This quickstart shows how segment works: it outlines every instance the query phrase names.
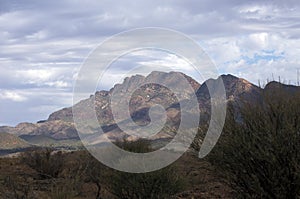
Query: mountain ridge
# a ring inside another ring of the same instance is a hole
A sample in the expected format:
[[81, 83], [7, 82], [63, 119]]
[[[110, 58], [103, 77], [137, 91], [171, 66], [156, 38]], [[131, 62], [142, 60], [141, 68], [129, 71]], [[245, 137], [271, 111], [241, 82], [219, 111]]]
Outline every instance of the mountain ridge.
[[[168, 88], [158, 84], [146, 82], [159, 82], [166, 85], [175, 84], [178, 88], [183, 90], [179, 93], [187, 99], [192, 93], [184, 89], [178, 82], [179, 76], [184, 77], [192, 87], [198, 99], [200, 111], [209, 112], [210, 108], [210, 96], [207, 85], [214, 89], [218, 89], [218, 80], [222, 79], [224, 84], [227, 100], [237, 104], [244, 100], [251, 103], [259, 100], [263, 92], [274, 89], [280, 85], [290, 92], [297, 92], [300, 88], [296, 86], [285, 85], [278, 82], [271, 82], [264, 88], [259, 87], [242, 78], [239, 78], [230, 74], [218, 76], [218, 79], [209, 79], [201, 84], [192, 78], [180, 72], [165, 72], [153, 71], [148, 76], [136, 75], [130, 77], [126, 77], [122, 84], [117, 84], [108, 91], [98, 91], [89, 98], [82, 100], [74, 106], [84, 106], [91, 102], [95, 98], [95, 108], [99, 122], [107, 136], [115, 140], [118, 136], [125, 135], [115, 124], [114, 118], [110, 107], [111, 103], [110, 98], [115, 90], [122, 92], [120, 99], [127, 92], [133, 92], [129, 105], [130, 114], [133, 120], [140, 125], [145, 125], [149, 123], [150, 119], [148, 114], [150, 107], [156, 104], [160, 104], [167, 110], [167, 121], [166, 126], [171, 129], [176, 129], [180, 120], [180, 109], [179, 102], [174, 94]], [[25, 135], [36, 136], [47, 136], [56, 140], [71, 139], [78, 139], [78, 135], [73, 120], [72, 107], [61, 109], [50, 114], [47, 120], [36, 123], [21, 123], [14, 127], [4, 126], [0, 127], [0, 132], [10, 133], [19, 136]], [[174, 135], [169, 132], [160, 132], [154, 139], [171, 137]], [[142, 86], [136, 89], [137, 85], [143, 84], [147, 83]]]

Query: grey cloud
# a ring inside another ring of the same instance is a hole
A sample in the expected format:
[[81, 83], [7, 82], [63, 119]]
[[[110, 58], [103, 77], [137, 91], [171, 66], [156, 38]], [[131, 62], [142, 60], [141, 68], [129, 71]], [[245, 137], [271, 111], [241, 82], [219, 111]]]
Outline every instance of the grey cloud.
[[[263, 28], [271, 30], [276, 23], [278, 27], [278, 31], [283, 30], [288, 23], [291, 27], [300, 18], [296, 16], [293, 20], [286, 16], [287, 11], [291, 14], [299, 12], [299, 3], [292, 1], [283, 2], [277, 1], [239, 1], [235, 0], [225, 1], [209, 0], [201, 1], [165, 1], [160, 4], [147, 1], [141, 1], [137, 2], [128, 0], [116, 3], [109, 1], [86, 1], [84, 2], [63, 0], [63, 1], [36, 1], [26, 1], [26, 3], [20, 3], [23, 8], [19, 10], [21, 19], [29, 21], [26, 27], [22, 26], [11, 29], [11, 33], [18, 37], [22, 34], [27, 35], [33, 35], [41, 31], [45, 33], [46, 39], [62, 39], [67, 37], [78, 38], [98, 38], [101, 36], [108, 36], [130, 28], [149, 26], [158, 26], [172, 28], [190, 34], [202, 34], [205, 36], [224, 36], [233, 35], [250, 32], [257, 31], [246, 27], [255, 25], [262, 30]], [[269, 9], [266, 13], [258, 11], [253, 13], [259, 18], [248, 18], [251, 13], [247, 12], [239, 12], [242, 10], [252, 6], [256, 6]]]
[[[217, 0], [169, 0], [158, 3], [154, 1], [139, 1], [127, 0], [115, 2], [107, 0], [99, 1], [95, 0], [81, 1], [63, 0], [59, 1], [35, 0], [22, 1], [14, 0], [8, 1], [0, 0], [0, 89], [13, 90], [17, 89], [32, 94], [27, 96], [27, 101], [17, 103], [7, 100], [0, 100], [1, 123], [14, 123], [22, 121], [33, 121], [39, 118], [44, 118], [49, 112], [51, 107], [63, 107], [71, 104], [66, 102], [60, 103], [66, 98], [71, 98], [72, 84], [81, 64], [89, 53], [93, 49], [107, 37], [132, 28], [151, 26], [175, 29], [184, 33], [199, 41], [223, 71], [243, 76], [256, 83], [256, 79], [263, 77], [272, 70], [280, 71], [280, 64], [285, 64], [285, 70], [281, 71], [287, 77], [293, 74], [289, 71], [289, 63], [292, 63], [290, 67], [294, 70], [299, 61], [293, 49], [299, 49], [298, 43], [300, 38], [299, 21], [300, 2], [296, 0], [282, 1], [278, 0], [252, 1], [228, 0], [221, 1]], [[162, 57], [137, 56], [129, 57], [115, 63], [114, 67], [111, 71], [111, 79], [116, 80], [119, 74], [126, 72], [133, 66], [146, 62], [153, 63]], [[242, 62], [245, 54], [250, 57], [265, 50], [273, 50], [277, 48], [286, 55], [286, 60], [274, 63], [261, 61], [253, 65]], [[42, 70], [50, 72], [56, 68], [59, 72], [48, 78], [44, 79], [30, 79], [26, 74], [18, 76], [18, 71]], [[268, 44], [262, 47], [253, 41], [250, 36], [256, 33], [265, 33], [269, 35], [276, 35], [277, 39], [272, 40], [275, 44]], [[48, 101], [43, 92], [56, 89], [50, 93], [57, 99]], [[45, 107], [39, 112], [33, 113], [34, 107]], [[111, 86], [112, 82], [106, 81], [105, 88]], [[60, 94], [61, 90], [65, 91], [64, 95]], [[253, 68], [256, 74], [250, 72]], [[239, 63], [244, 65], [239, 67]]]
[[70, 105], [73, 96], [69, 93], [57, 90], [49, 89], [29, 89], [25, 92], [21, 90], [15, 90], [15, 92], [19, 93], [23, 96], [27, 97], [27, 100], [18, 102], [6, 99], [0, 99], [0, 120], [2, 124], [10, 125], [14, 125], [18, 122], [25, 121], [33, 122], [37, 122], [38, 120], [47, 119], [48, 115], [52, 112], [59, 109]]

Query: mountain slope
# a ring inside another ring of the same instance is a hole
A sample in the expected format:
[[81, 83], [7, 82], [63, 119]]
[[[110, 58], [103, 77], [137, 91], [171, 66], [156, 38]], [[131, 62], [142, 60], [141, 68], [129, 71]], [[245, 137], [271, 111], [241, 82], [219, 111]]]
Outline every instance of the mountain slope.
[[2, 132], [1, 134], [0, 132], [0, 150], [6, 150], [18, 148], [25, 148], [30, 147], [30, 143], [29, 145], [25, 140], [23, 140], [20, 138], [18, 136], [7, 133]]
[[232, 75], [221, 75], [217, 80], [211, 79], [208, 80], [203, 83], [199, 89], [198, 89], [196, 94], [200, 100], [205, 100], [210, 99], [210, 95], [207, 87], [208, 83], [214, 90], [219, 89], [218, 86], [218, 80], [221, 78], [223, 82], [226, 94], [226, 98], [229, 100], [257, 100], [261, 94], [261, 93], [263, 89], [260, 88], [244, 79], [236, 77]]
[[[167, 73], [163, 72], [153, 71], [146, 77], [141, 75], [137, 75], [130, 77], [125, 78], [122, 84], [117, 84], [109, 91], [99, 91], [90, 97], [90, 99], [83, 100], [74, 106], [84, 106], [89, 103], [88, 101], [95, 97], [95, 107], [97, 115], [99, 119], [100, 124], [105, 125], [109, 125], [114, 123], [112, 113], [110, 107], [110, 98], [115, 90], [119, 92], [124, 93], [131, 92], [140, 84], [148, 82], [159, 82], [168, 85], [173, 84], [181, 86], [178, 82], [178, 75], [184, 76], [190, 84], [195, 91], [200, 87], [199, 83], [190, 77], [182, 73], [177, 72], [173, 72]], [[174, 95], [170, 90], [163, 86], [156, 84], [147, 84], [137, 89], [133, 94], [130, 101], [130, 111], [132, 116], [139, 116], [143, 115], [138, 111], [144, 111], [150, 107], [154, 104], [161, 104], [166, 107], [166, 108], [172, 104], [176, 103], [177, 101]], [[69, 122], [73, 121], [72, 106], [55, 112], [49, 116], [48, 121], [61, 120]], [[188, 97], [191, 93], [183, 89], [182, 90], [182, 95]], [[122, 94], [120, 96], [122, 99]]]
[[0, 127], [0, 131], [5, 132], [19, 136], [22, 135], [46, 135], [55, 139], [73, 139], [78, 138], [77, 132], [73, 123], [57, 120], [55, 121], [48, 121], [41, 123], [31, 124], [33, 123], [21, 123], [19, 124], [15, 127]]

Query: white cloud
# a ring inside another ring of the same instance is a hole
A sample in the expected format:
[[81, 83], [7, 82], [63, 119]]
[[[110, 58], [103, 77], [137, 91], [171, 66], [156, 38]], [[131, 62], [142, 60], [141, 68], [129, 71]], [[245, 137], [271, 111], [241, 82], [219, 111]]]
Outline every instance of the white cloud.
[[70, 86], [71, 85], [67, 82], [61, 81], [55, 81], [53, 82], [46, 82], [45, 84], [52, 87], [53, 86], [57, 88], [65, 88]]
[[48, 88], [27, 88], [29, 89], [6, 90], [1, 90], [0, 99], [0, 120], [2, 124], [9, 125], [14, 125], [19, 122], [23, 122], [25, 121], [30, 122], [34, 122], [48, 118], [49, 114], [53, 112], [62, 108], [70, 106], [72, 103], [72, 93], [60, 89]]
[[0, 99], [7, 100], [11, 100], [17, 102], [22, 102], [27, 100], [27, 98], [21, 94], [17, 92], [13, 91], [5, 90], [0, 90]]
[[300, 53], [300, 39], [295, 39], [291, 40], [284, 37], [280, 34], [262, 32], [239, 37], [223, 38], [214, 39], [204, 42], [204, 48], [208, 53], [216, 62], [217, 66], [220, 68], [222, 73], [229, 73], [240, 76], [256, 84], [257, 84], [259, 79], [261, 82], [273, 79], [278, 80], [281, 75], [281, 80], [285, 79], [287, 83], [295, 84], [297, 78], [295, 73], [300, 64], [299, 56], [296, 55]]
[[56, 71], [50, 70], [50, 71], [46, 69], [31, 69], [27, 70], [23, 70], [17, 71], [16, 75], [19, 77], [25, 77], [23, 78], [28, 79], [29, 83], [37, 83], [41, 81], [45, 81], [50, 79], [51, 76], [52, 78], [55, 72]]

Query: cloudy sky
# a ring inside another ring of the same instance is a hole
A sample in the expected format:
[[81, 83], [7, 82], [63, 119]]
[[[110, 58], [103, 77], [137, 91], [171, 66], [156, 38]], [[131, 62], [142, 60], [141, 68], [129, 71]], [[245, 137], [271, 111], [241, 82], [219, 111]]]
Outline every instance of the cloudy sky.
[[[179, 0], [153, 1], [135, 1], [125, 0], [121, 1], [97, 0], [80, 1], [76, 0], [45, 1], [35, 0], [18, 1], [14, 0], [0, 0], [0, 125], [13, 125], [24, 121], [33, 122], [47, 118], [50, 113], [60, 108], [72, 105], [72, 90], [75, 79], [81, 65], [90, 52], [99, 44], [109, 37], [120, 32], [135, 28], [150, 27], [158, 27], [169, 28], [184, 33], [199, 43], [219, 69], [219, 73], [230, 73], [245, 78], [257, 85], [258, 79], [262, 82], [281, 76], [281, 80], [287, 83], [296, 84], [297, 77], [296, 72], [300, 65], [300, 4], [299, 0], [273, 1], [251, 0], [247, 1], [233, 0]], [[128, 65], [150, 67], [154, 65], [171, 66], [181, 71], [186, 71], [187, 64], [172, 54], [145, 51], [133, 54], [115, 64], [115, 69], [108, 74], [99, 88], [106, 89], [118, 82]]]

